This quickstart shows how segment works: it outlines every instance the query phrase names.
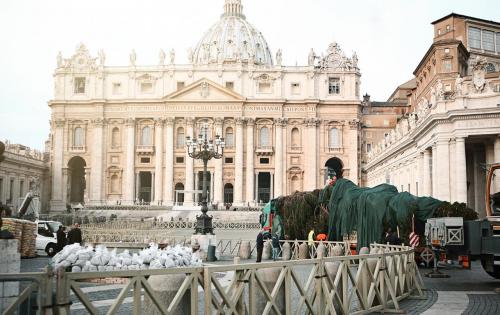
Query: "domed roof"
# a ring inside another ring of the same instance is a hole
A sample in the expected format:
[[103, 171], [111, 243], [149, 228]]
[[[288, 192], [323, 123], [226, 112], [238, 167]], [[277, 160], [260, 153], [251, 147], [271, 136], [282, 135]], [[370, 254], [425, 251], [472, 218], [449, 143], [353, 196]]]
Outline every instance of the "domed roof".
[[260, 31], [247, 22], [245, 17], [242, 13], [242, 9], [241, 0], [225, 0], [224, 13], [219, 21], [212, 26], [203, 36], [192, 53], [191, 61], [195, 64], [232, 63], [238, 62], [249, 63], [247, 62], [263, 65], [273, 65], [271, 53], [265, 39]]

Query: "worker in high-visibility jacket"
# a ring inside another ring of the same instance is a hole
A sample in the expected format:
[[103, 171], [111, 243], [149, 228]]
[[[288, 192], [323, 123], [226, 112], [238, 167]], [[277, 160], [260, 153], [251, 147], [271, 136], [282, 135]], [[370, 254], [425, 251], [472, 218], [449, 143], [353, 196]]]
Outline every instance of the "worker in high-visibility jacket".
[[311, 258], [315, 258], [313, 257], [314, 249], [314, 237], [315, 233], [314, 229], [311, 229], [308, 235], [308, 242], [309, 252], [311, 256]]

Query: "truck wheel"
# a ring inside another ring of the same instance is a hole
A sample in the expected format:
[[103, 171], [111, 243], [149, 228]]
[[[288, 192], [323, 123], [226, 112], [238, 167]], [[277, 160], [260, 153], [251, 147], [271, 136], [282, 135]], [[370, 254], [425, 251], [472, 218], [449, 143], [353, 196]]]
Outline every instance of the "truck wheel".
[[487, 273], [492, 277], [498, 279], [500, 279], [500, 266], [494, 265], [492, 259], [481, 259], [481, 262], [482, 266], [486, 273]]
[[56, 254], [57, 250], [56, 244], [52, 243], [51, 243], [46, 246], [45, 251], [49, 257], [53, 257]]

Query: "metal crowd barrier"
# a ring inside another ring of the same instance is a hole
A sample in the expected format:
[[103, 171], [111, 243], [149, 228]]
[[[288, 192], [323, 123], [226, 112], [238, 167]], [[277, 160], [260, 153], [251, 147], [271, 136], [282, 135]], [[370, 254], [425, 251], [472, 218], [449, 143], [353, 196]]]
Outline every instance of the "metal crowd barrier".
[[[374, 312], [402, 312], [399, 305], [400, 300], [415, 294], [422, 296], [423, 284], [414, 257], [414, 249], [404, 246], [390, 246], [375, 244], [371, 248], [378, 253], [363, 255], [328, 257], [320, 257], [312, 259], [243, 264], [219, 265], [208, 265], [201, 267], [130, 271], [92, 272], [69, 273], [62, 270], [57, 273], [56, 284], [56, 301], [52, 304], [50, 298], [52, 276], [50, 272], [42, 273], [0, 274], [0, 282], [19, 280], [24, 277], [31, 279], [38, 284], [39, 288], [36, 292], [39, 305], [36, 314], [70, 314], [72, 300], [70, 294], [74, 294], [73, 298], [80, 302], [89, 314], [100, 314], [99, 306], [84, 293], [83, 286], [88, 280], [107, 278], [121, 278], [125, 280], [117, 297], [112, 301], [107, 313], [114, 314], [122, 305], [127, 295], [131, 294], [132, 314], [142, 314], [146, 303], [157, 308], [161, 314], [175, 314], [176, 307], [184, 305], [190, 309], [190, 314], [263, 314], [366, 314]], [[158, 275], [183, 275], [184, 279], [178, 288], [173, 288], [175, 296], [169, 301], [161, 300], [147, 279]], [[35, 289], [31, 286], [22, 292], [3, 314], [14, 314], [17, 306]], [[228, 284], [224, 285], [220, 277], [220, 273], [232, 275]], [[353, 265], [354, 259], [359, 264]]]

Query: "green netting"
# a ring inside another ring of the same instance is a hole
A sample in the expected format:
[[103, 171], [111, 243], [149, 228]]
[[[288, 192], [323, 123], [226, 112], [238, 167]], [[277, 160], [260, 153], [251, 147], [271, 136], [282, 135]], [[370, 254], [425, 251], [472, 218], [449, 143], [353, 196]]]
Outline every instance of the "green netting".
[[434, 211], [441, 205], [441, 201], [428, 197], [417, 197], [405, 192], [399, 193], [393, 185], [384, 184], [371, 188], [360, 188], [350, 181], [345, 179], [338, 179], [334, 186], [326, 186], [320, 194], [319, 203], [327, 204], [329, 210], [328, 227], [329, 240], [341, 240], [343, 236], [357, 230], [357, 237], [358, 247], [368, 246], [373, 242], [381, 242], [385, 225], [394, 227], [407, 225], [414, 212], [416, 220], [424, 221], [433, 216]]

